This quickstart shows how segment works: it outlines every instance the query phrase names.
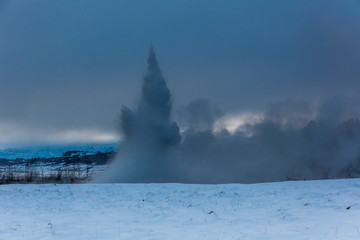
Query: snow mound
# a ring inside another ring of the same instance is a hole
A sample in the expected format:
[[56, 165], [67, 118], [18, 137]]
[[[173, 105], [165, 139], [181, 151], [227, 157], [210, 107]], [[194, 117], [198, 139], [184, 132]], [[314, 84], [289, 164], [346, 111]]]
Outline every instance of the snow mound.
[[67, 239], [71, 240], [86, 239], [209, 239], [327, 239], [360, 239], [360, 179], [305, 181], [253, 184], [196, 185], [188, 184], [95, 184], [73, 185], [0, 185], [0, 239], [14, 240], [19, 239]]

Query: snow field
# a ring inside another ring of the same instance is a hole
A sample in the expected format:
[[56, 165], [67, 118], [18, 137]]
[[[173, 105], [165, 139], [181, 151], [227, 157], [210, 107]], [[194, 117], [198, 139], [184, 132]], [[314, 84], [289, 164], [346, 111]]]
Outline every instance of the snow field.
[[360, 178], [339, 180], [303, 181], [274, 183], [205, 185], [187, 184], [100, 184], [58, 185], [0, 185], [0, 239], [12, 240], [19, 239], [39, 240], [44, 239], [67, 239], [71, 240], [112, 239], [230, 239], [317, 239], [360, 239]]

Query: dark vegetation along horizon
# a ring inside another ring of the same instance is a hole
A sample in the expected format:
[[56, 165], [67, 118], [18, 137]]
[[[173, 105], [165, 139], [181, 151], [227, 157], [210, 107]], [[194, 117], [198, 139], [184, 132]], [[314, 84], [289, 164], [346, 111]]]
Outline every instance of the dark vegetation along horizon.
[[0, 159], [0, 184], [23, 183], [85, 183], [90, 181], [95, 173], [102, 170], [114, 154], [114, 151], [109, 151], [93, 153], [89, 154], [81, 151], [66, 151], [59, 157], [36, 157], [28, 159], [21, 158], [13, 159]]

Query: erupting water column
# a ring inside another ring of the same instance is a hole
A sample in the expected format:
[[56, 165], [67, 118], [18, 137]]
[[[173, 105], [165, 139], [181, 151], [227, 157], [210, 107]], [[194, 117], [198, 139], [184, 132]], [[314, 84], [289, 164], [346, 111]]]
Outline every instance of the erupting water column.
[[121, 129], [124, 136], [124, 141], [121, 145], [117, 155], [107, 171], [100, 178], [100, 182], [163, 182], [176, 181], [177, 177], [174, 170], [174, 166], [170, 158], [167, 157], [169, 149], [179, 143], [181, 138], [177, 124], [170, 121], [170, 116], [172, 104], [171, 94], [158, 65], [153, 47], [151, 46], [148, 59], [148, 68], [143, 83], [141, 100], [134, 112], [125, 106], [122, 107], [121, 124]]

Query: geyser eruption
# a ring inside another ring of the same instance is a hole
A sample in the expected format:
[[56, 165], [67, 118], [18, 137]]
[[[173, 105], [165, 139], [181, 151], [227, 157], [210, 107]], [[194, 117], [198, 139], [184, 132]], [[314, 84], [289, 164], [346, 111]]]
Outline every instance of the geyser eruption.
[[170, 116], [172, 104], [171, 95], [158, 64], [153, 47], [151, 45], [148, 60], [148, 69], [143, 81], [141, 100], [134, 112], [125, 106], [122, 107], [121, 114], [121, 130], [125, 138], [113, 162], [105, 173], [97, 180], [101, 182], [159, 182], [174, 181], [178, 178], [168, 157], [169, 149], [180, 142], [181, 138], [177, 124], [170, 121]]
[[148, 59], [148, 69], [144, 79], [142, 90], [142, 95], [140, 103], [137, 110], [133, 112], [124, 105], [122, 109], [121, 129], [125, 135], [126, 141], [130, 142], [135, 141], [136, 143], [141, 142], [148, 141], [147, 145], [162, 149], [177, 144], [181, 139], [178, 126], [175, 122], [170, 123], [170, 114], [172, 105], [170, 92], [163, 77], [156, 59], [153, 47], [151, 46]]
[[172, 104], [171, 95], [157, 63], [153, 48], [151, 46], [148, 61], [148, 69], [144, 79], [140, 102], [133, 111], [123, 105], [121, 117], [121, 129], [124, 136], [124, 140], [108, 170], [96, 180], [100, 182], [144, 182], [223, 183], [239, 182], [244, 183], [306, 179], [334, 178], [360, 176], [360, 122], [357, 118], [349, 119], [351, 112], [349, 108], [353, 104], [345, 104], [337, 98], [314, 107], [305, 103], [288, 101], [283, 104], [275, 104], [265, 113], [262, 121], [245, 125], [230, 134], [225, 128], [221, 131], [214, 131], [214, 125], [222, 116], [222, 112], [204, 100], [198, 100], [191, 102], [182, 111], [178, 119], [183, 131], [181, 137], [178, 125], [170, 120]]

